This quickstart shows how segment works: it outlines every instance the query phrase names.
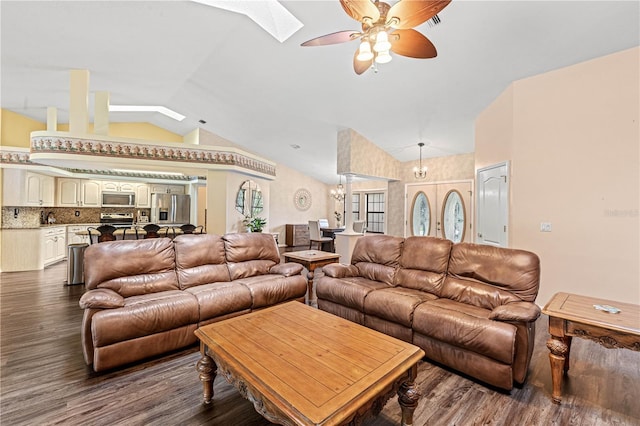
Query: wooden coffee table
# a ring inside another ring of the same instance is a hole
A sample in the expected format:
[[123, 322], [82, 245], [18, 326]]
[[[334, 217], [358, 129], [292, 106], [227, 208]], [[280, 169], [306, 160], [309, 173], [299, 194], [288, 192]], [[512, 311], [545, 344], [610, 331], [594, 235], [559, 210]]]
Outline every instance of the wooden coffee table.
[[[569, 359], [572, 337], [578, 337], [588, 339], [596, 342], [607, 348], [625, 348], [640, 352], [640, 305], [618, 302], [566, 293], [556, 293], [541, 312], [549, 316], [549, 332], [552, 336], [547, 342], [547, 346], [550, 351], [550, 360], [553, 386], [552, 395], [553, 402], [560, 404], [562, 397], [562, 386], [563, 376], [569, 369]], [[611, 313], [597, 309], [593, 305], [609, 305], [619, 309], [620, 313]]]
[[313, 286], [314, 273], [315, 269], [331, 263], [336, 263], [339, 261], [340, 255], [335, 253], [313, 250], [303, 250], [305, 251], [289, 252], [284, 252], [284, 262], [294, 262], [303, 265], [308, 271], [307, 277], [308, 281], [308, 296], [307, 300], [309, 305], [312, 306], [317, 307], [317, 299], [314, 295]]
[[369, 414], [377, 415], [389, 397], [397, 392], [402, 412], [402, 425], [413, 425], [413, 414], [420, 395], [414, 386], [418, 362], [425, 353], [418, 347], [298, 302], [290, 302], [201, 327], [194, 332], [200, 340], [202, 357], [196, 365], [204, 388], [204, 403], [209, 404], [213, 397], [213, 382], [218, 371], [237, 388], [242, 395], [252, 402], [257, 412], [271, 422], [286, 425], [338, 425], [357, 421]]

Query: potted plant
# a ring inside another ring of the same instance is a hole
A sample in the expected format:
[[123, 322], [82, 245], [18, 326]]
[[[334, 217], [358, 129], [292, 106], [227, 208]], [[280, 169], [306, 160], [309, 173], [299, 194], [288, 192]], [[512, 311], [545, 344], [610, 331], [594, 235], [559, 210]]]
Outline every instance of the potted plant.
[[338, 228], [342, 226], [341, 225], [342, 214], [337, 211], [334, 211], [334, 213], [336, 220], [337, 226]]
[[253, 217], [247, 216], [243, 221], [243, 223], [247, 228], [250, 232], [262, 232], [263, 227], [265, 226], [267, 222], [266, 219], [259, 217]]

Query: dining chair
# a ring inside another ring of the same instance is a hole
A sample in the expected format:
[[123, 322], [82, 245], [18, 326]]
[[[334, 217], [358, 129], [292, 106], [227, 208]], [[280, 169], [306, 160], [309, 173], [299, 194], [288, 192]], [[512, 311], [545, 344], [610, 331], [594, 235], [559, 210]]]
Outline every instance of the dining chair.
[[327, 219], [319, 219], [319, 225], [321, 229], [324, 228], [329, 228], [329, 223]]
[[329, 237], [322, 237], [321, 235], [320, 225], [319, 221], [308, 221], [310, 241], [309, 246], [310, 250], [313, 244], [318, 244], [318, 250], [322, 250], [322, 243], [330, 243], [331, 247], [331, 252], [335, 251], [334, 250], [334, 242], [333, 238]]
[[353, 228], [354, 232], [361, 233], [365, 233], [366, 231], [365, 221], [363, 220], [353, 221]]

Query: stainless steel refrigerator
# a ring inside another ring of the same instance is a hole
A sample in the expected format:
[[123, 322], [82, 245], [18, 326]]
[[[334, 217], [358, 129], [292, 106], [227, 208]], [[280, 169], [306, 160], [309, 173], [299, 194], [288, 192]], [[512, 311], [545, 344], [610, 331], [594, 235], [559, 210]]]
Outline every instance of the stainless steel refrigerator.
[[154, 193], [151, 196], [151, 213], [150, 222], [161, 225], [164, 224], [186, 224], [190, 223], [190, 195]]

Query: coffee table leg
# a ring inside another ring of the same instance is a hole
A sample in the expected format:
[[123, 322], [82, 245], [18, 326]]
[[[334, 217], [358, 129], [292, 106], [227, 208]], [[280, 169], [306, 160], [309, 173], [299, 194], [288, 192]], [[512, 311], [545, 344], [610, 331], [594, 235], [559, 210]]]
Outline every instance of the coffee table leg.
[[421, 395], [415, 387], [415, 380], [417, 376], [417, 363], [407, 371], [407, 380], [403, 382], [398, 390], [398, 399], [402, 412], [402, 426], [413, 426], [413, 415], [419, 399]]
[[196, 369], [198, 371], [200, 380], [203, 384], [203, 400], [204, 404], [209, 404], [213, 397], [213, 383], [215, 379], [217, 370], [217, 366], [211, 357], [208, 356], [206, 352], [206, 345], [201, 342], [200, 345], [200, 350], [202, 355], [201, 359], [197, 362]]
[[567, 343], [567, 338], [552, 336], [547, 342], [547, 346], [550, 351], [549, 355], [552, 378], [552, 399], [555, 404], [560, 404], [562, 399], [562, 385], [564, 373], [568, 370], [568, 362], [569, 346]]
[[314, 265], [309, 265], [308, 274], [307, 273], [308, 285], [308, 305], [313, 307], [317, 307], [317, 299], [314, 295], [313, 288], [313, 283], [315, 267]]

